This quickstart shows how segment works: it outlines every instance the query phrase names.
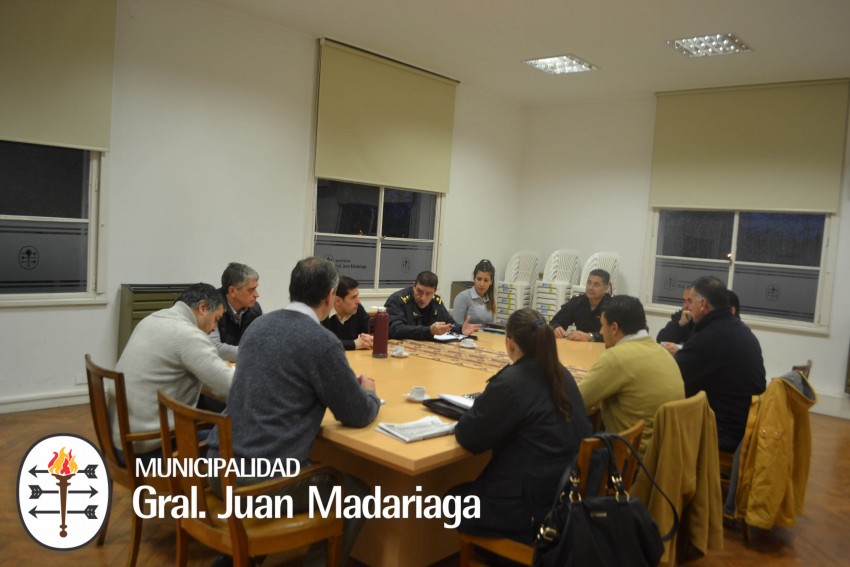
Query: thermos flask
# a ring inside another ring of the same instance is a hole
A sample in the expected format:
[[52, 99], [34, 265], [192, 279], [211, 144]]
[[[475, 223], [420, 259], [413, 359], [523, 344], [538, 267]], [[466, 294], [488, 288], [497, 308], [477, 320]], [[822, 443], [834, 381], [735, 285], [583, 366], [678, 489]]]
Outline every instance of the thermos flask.
[[385, 307], [378, 307], [375, 317], [369, 322], [374, 324], [373, 335], [373, 342], [372, 357], [385, 358], [388, 356], [388, 336], [389, 318]]

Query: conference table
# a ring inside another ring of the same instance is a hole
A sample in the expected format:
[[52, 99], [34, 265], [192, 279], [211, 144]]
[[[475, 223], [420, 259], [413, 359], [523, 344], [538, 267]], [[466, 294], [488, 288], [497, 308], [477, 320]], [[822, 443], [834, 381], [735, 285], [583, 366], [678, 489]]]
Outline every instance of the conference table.
[[[488, 378], [509, 362], [504, 347], [504, 335], [479, 332], [475, 349], [465, 349], [457, 342], [446, 343], [411, 341], [390, 341], [390, 348], [402, 343], [409, 354], [407, 358], [373, 358], [370, 350], [348, 351], [348, 359], [356, 374], [364, 374], [375, 379], [378, 395], [385, 401], [374, 423], [364, 428], [343, 427], [328, 411], [313, 447], [312, 458], [358, 477], [373, 487], [380, 487], [381, 496], [434, 495], [441, 497], [453, 486], [476, 478], [489, 459], [489, 452], [475, 456], [463, 449], [451, 435], [406, 443], [375, 430], [379, 422], [404, 423], [434, 414], [420, 403], [408, 401], [405, 395], [414, 386], [424, 386], [429, 397], [444, 394], [460, 395], [483, 391]], [[458, 551], [459, 542], [456, 530], [443, 527], [443, 522], [451, 523], [450, 519], [409, 518], [403, 519], [370, 519], [366, 521], [353, 551], [354, 558], [370, 566], [415, 567], [430, 565]], [[579, 380], [605, 348], [602, 343], [575, 342], [558, 339], [559, 359]], [[452, 420], [441, 417], [446, 423]]]

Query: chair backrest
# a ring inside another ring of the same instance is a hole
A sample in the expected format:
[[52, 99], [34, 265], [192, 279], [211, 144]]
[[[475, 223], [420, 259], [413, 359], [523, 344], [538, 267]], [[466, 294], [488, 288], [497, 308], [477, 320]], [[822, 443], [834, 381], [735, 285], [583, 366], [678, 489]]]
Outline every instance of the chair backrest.
[[[232, 459], [232, 441], [230, 420], [229, 416], [188, 406], [159, 391], [158, 400], [163, 452], [163, 459], [186, 459], [194, 463], [203, 463], [201, 445], [197, 433], [211, 425], [218, 428], [220, 445], [219, 450], [220, 456], [228, 462]], [[200, 516], [208, 525], [217, 525], [212, 521], [214, 515], [210, 512], [205, 493], [207, 485], [204, 478], [193, 474], [189, 475], [172, 474], [169, 478], [169, 485], [172, 496], [183, 495], [190, 496], [194, 491], [198, 496], [198, 511], [203, 512]], [[234, 488], [236, 483], [232, 475], [221, 475], [222, 493], [229, 487]], [[235, 515], [231, 515], [227, 521], [235, 520]], [[245, 538], [244, 527], [240, 534]], [[173, 434], [173, 442], [169, 439]]]
[[545, 264], [543, 275], [543, 281], [551, 282], [554, 281], [561, 281], [573, 284], [578, 283], [580, 274], [579, 259], [577, 251], [569, 249], [560, 249], [552, 253]]
[[531, 282], [536, 281], [538, 276], [539, 254], [532, 251], [521, 251], [516, 253], [510, 258], [505, 271], [504, 277], [501, 281], [512, 283], [515, 282]]
[[[613, 459], [619, 469], [625, 490], [629, 490], [635, 477], [637, 463], [634, 453], [619, 439], [611, 439], [614, 454]], [[586, 495], [590, 467], [593, 453], [606, 447], [605, 442], [598, 438], [590, 437], [582, 440], [579, 447], [577, 462], [580, 475], [579, 491], [582, 495]], [[633, 426], [618, 434], [624, 438], [637, 450], [639, 446], [644, 427], [644, 420], [639, 420]], [[608, 489], [609, 467], [608, 459], [605, 458], [603, 468], [604, 474], [602, 478], [606, 479], [600, 484], [600, 495]]]
[[611, 293], [613, 294], [617, 283], [619, 267], [619, 255], [614, 252], [597, 252], [590, 256], [583, 267], [580, 278], [579, 285], [584, 286], [591, 271], [595, 269], [603, 269], [610, 273], [610, 279]]
[[[130, 430], [126, 394], [123, 373], [103, 368], [92, 362], [90, 355], [86, 353], [85, 360], [90, 405], [95, 432], [101, 449], [110, 469], [110, 473], [120, 481], [126, 481], [134, 475], [128, 473], [128, 467], [120, 462], [116, 450], [116, 445], [120, 446], [125, 455], [125, 463], [134, 463], [135, 457], [131, 443], [126, 442]], [[113, 438], [110, 414], [110, 406], [116, 415], [121, 439], [117, 444]]]
[[809, 375], [813, 364], [811, 359], [809, 359], [806, 364], [802, 365], [796, 365], [792, 366], [792, 371], [796, 371], [803, 375], [807, 379], [809, 379]]

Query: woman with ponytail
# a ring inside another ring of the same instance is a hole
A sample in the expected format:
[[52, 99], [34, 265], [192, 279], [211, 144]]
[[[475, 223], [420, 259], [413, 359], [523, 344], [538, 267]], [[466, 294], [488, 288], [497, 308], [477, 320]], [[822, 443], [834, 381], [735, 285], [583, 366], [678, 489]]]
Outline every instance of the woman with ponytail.
[[491, 460], [477, 480], [452, 488], [450, 495], [478, 495], [481, 503], [480, 519], [463, 519], [458, 530], [479, 535], [510, 538], [529, 544], [550, 506], [561, 475], [576, 456], [580, 441], [593, 433], [581, 396], [572, 375], [559, 361], [554, 332], [541, 315], [532, 309], [521, 309], [510, 316], [506, 328], [506, 350], [512, 363], [490, 378], [484, 391], [476, 400], [473, 406], [459, 421], [455, 430], [456, 439], [464, 448], [476, 454], [492, 449]]

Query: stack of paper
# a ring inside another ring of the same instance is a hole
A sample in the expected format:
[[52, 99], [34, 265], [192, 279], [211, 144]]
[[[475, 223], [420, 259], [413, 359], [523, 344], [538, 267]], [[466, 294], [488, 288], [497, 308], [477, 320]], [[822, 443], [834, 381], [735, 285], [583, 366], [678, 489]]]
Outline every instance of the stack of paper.
[[406, 443], [410, 442], [439, 436], [452, 434], [454, 430], [456, 423], [445, 423], [435, 416], [428, 416], [415, 421], [403, 423], [387, 423], [383, 422], [379, 423], [376, 429], [381, 432], [396, 438]]

